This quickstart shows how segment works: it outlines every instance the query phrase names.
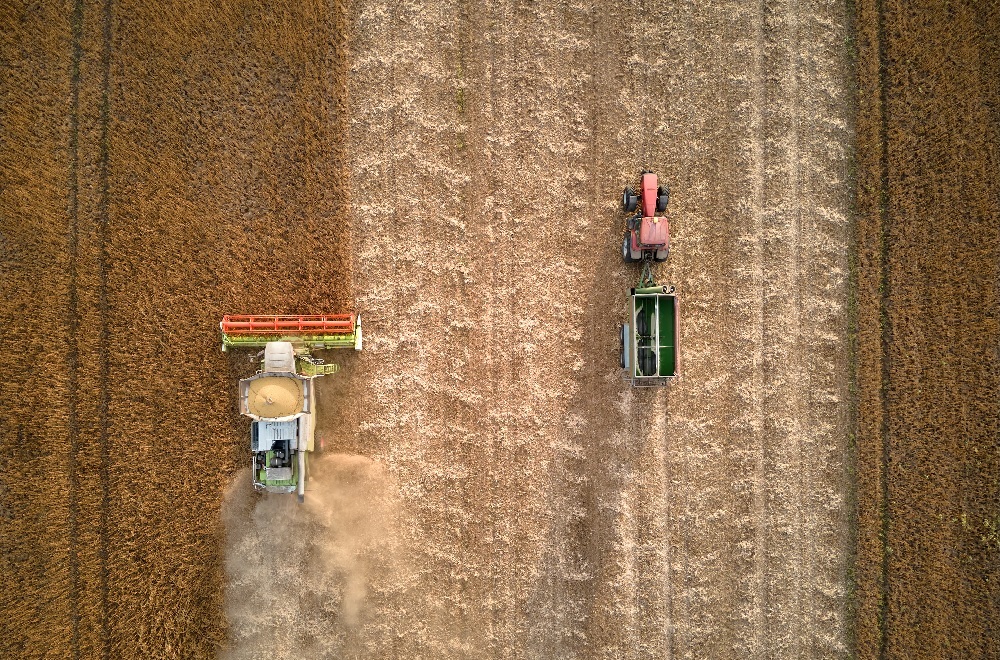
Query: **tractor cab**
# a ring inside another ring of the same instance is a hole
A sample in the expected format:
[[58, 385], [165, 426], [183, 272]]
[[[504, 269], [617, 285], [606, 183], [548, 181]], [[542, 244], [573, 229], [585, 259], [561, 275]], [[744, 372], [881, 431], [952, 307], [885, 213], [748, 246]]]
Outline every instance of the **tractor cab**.
[[627, 262], [639, 262], [651, 257], [655, 261], [665, 261], [669, 253], [669, 221], [666, 211], [669, 200], [669, 188], [658, 185], [658, 176], [654, 173], [645, 170], [640, 177], [638, 196], [630, 186], [624, 189], [622, 200], [623, 210], [631, 215], [626, 220], [627, 229], [622, 246], [623, 259]]

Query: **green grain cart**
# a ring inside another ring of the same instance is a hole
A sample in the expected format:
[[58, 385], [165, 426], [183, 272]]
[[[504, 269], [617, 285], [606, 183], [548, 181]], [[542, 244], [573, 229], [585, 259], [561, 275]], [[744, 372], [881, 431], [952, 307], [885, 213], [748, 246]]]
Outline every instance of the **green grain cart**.
[[673, 286], [655, 285], [644, 278], [639, 287], [631, 289], [629, 304], [629, 321], [623, 324], [621, 331], [621, 365], [625, 372], [625, 377], [634, 387], [665, 386], [679, 374], [678, 327], [678, 303]]

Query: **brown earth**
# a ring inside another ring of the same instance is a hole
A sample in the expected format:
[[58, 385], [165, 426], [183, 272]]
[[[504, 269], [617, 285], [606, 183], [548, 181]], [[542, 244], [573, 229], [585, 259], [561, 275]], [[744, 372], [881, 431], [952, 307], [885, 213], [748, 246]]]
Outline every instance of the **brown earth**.
[[[824, 4], [748, 6], [739, 2], [675, 8], [628, 5], [438, 2], [389, 6], [359, 1], [352, 7], [350, 163], [356, 305], [365, 314], [366, 350], [334, 382], [351, 405], [339, 404], [323, 421], [330, 449], [369, 456], [392, 476], [396, 543], [355, 546], [349, 531], [302, 511], [301, 539], [276, 535], [289, 512], [257, 517], [250, 533], [240, 524], [230, 554], [234, 657], [400, 657], [841, 657], [847, 655], [848, 440], [848, 146], [850, 134], [845, 12]], [[654, 168], [673, 188], [673, 253], [658, 276], [678, 285], [682, 303], [682, 380], [668, 390], [636, 391], [622, 383], [616, 361], [626, 293], [639, 273], [621, 263], [619, 192], [644, 167]], [[349, 622], [336, 609], [357, 573], [345, 568], [339, 581], [309, 571], [332, 548], [353, 548], [366, 563], [365, 598]], [[273, 615], [244, 607], [250, 593], [275, 606]], [[333, 476], [318, 487], [337, 494], [349, 483]], [[273, 556], [288, 557], [295, 569], [281, 571]]]
[[858, 437], [857, 649], [861, 658], [1000, 658], [1000, 322], [1000, 168], [1000, 4], [905, 2], [859, 2], [857, 9], [859, 94], [858, 143]]
[[[15, 399], [2, 416], [4, 593], [0, 656], [205, 657], [228, 645], [232, 657], [842, 657], [848, 654], [849, 428], [848, 272], [851, 116], [845, 8], [818, 2], [660, 6], [624, 3], [433, 2], [384, 5], [363, 0], [262, 11], [243, 3], [81, 3], [5, 10], [1, 203], [4, 237], [3, 370]], [[236, 380], [250, 364], [218, 352], [217, 320], [226, 311], [336, 311], [354, 306], [365, 315], [366, 350], [321, 384], [321, 430], [328, 449], [305, 508], [246, 492], [247, 426], [235, 414]], [[646, 167], [672, 187], [673, 254], [657, 275], [679, 287], [683, 378], [668, 390], [643, 391], [627, 388], [618, 373], [618, 329], [637, 269], [621, 264], [619, 190]], [[228, 508], [220, 519], [223, 488], [232, 484]]]

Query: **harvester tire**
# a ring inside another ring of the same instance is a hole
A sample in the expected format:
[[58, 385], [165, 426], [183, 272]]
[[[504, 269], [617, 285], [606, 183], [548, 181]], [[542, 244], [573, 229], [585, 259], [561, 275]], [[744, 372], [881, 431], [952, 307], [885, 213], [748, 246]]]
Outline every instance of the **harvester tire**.
[[626, 187], [623, 192], [622, 202], [623, 210], [626, 212], [634, 212], [638, 205], [638, 198], [635, 193], [630, 187]]
[[658, 193], [656, 205], [656, 211], [661, 212], [665, 211], [669, 202], [669, 188], [661, 185], [658, 189]]

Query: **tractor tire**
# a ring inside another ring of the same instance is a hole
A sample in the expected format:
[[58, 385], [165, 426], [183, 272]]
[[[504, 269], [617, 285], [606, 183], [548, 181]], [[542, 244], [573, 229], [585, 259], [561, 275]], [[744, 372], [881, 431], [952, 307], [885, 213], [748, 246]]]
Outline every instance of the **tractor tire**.
[[626, 187], [623, 192], [622, 203], [623, 210], [626, 212], [633, 212], [637, 208], [639, 200], [635, 193], [630, 187]]
[[626, 231], [624, 235], [622, 247], [622, 252], [623, 260], [627, 263], [634, 263], [641, 260], [641, 253], [639, 257], [634, 257], [631, 247], [631, 232]]
[[667, 249], [661, 250], [657, 250], [654, 255], [654, 261], [659, 262], [663, 262], [667, 260], [669, 255], [669, 247], [665, 248]]
[[665, 211], [669, 202], [669, 188], [665, 186], [660, 186], [658, 189], [658, 193], [656, 205], [656, 211], [661, 212]]

